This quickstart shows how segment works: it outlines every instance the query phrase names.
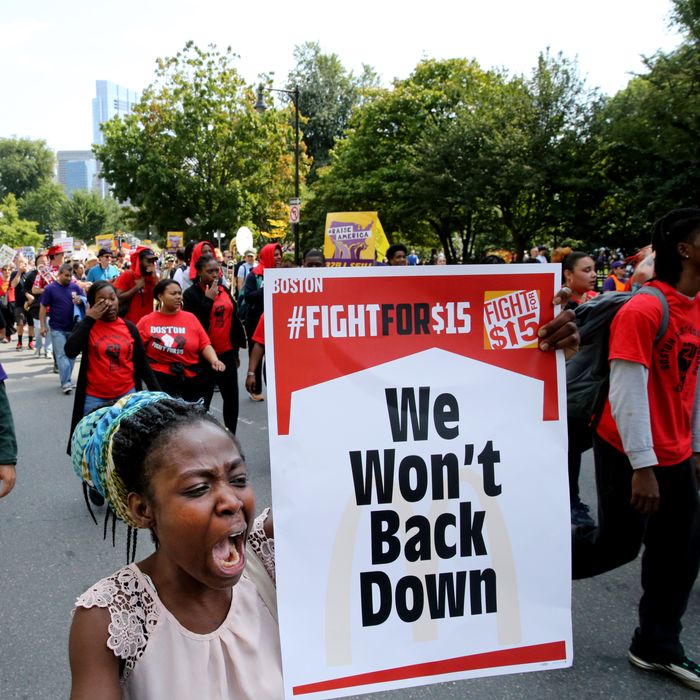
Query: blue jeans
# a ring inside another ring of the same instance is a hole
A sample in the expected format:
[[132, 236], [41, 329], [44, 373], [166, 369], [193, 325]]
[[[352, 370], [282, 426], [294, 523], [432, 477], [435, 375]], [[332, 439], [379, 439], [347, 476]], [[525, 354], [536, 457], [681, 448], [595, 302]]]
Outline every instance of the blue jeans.
[[113, 398], [106, 398], [98, 397], [86, 394], [83, 409], [83, 416], [85, 416], [99, 408], [112, 405], [125, 396], [135, 392], [135, 388], [133, 387], [121, 396]]
[[71, 384], [71, 376], [74, 364], [74, 359], [70, 359], [66, 356], [64, 346], [71, 333], [55, 329], [51, 329], [50, 334], [53, 347], [54, 356], [58, 367], [60, 383], [62, 387]]
[[[45, 352], [52, 351], [51, 336], [49, 332], [45, 338], [42, 338], [40, 331], [40, 322], [38, 318], [34, 318], [33, 320], [35, 344], [35, 353], [39, 355], [43, 347]], [[50, 321], [47, 317], [46, 322], [47, 328], [50, 328]]]

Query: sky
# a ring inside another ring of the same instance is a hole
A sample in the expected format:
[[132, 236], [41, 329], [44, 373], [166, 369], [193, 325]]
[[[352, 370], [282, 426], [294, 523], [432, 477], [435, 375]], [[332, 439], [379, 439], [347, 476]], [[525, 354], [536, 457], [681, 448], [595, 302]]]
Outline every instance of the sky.
[[92, 100], [97, 79], [109, 80], [139, 92], [153, 80], [156, 58], [174, 55], [189, 39], [200, 45], [231, 46], [239, 56], [238, 69], [249, 83], [257, 83], [258, 74], [274, 73], [281, 88], [292, 65], [294, 47], [307, 41], [319, 41], [323, 53], [337, 53], [345, 67], [359, 74], [363, 63], [373, 66], [387, 87], [396, 78], [407, 78], [421, 58], [475, 58], [483, 68], [503, 67], [513, 74], [530, 74], [540, 52], [548, 48], [576, 60], [587, 85], [610, 95], [625, 86], [633, 74], [644, 70], [640, 56], [674, 48], [681, 38], [668, 26], [672, 0], [453, 0], [357, 0], [341, 3], [325, 0], [305, 0], [297, 5], [277, 0], [242, 2], [235, 0], [123, 0], [107, 3], [84, 0], [28, 0], [4, 4], [0, 22], [0, 65], [3, 69], [0, 102], [0, 137], [18, 136], [44, 140], [55, 150], [90, 149], [92, 137]]

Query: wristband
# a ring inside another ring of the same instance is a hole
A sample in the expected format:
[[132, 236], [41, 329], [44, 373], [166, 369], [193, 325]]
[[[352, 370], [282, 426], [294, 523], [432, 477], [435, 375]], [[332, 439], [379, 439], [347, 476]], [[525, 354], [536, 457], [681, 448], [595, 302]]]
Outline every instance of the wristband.
[[255, 376], [255, 372], [249, 372], [251, 371], [247, 372], [247, 376]]

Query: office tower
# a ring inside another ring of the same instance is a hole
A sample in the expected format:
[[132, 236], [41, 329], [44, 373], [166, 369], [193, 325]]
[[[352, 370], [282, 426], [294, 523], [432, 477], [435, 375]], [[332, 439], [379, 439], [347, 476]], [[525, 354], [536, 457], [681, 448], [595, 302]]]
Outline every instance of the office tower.
[[139, 98], [139, 94], [122, 86], [103, 80], [96, 80], [96, 97], [92, 100], [93, 118], [93, 144], [104, 145], [104, 139], [100, 124], [111, 119], [116, 116], [124, 116], [130, 113]]
[[[92, 100], [93, 122], [93, 144], [104, 145], [104, 137], [100, 125], [116, 116], [125, 116], [131, 112], [140, 95], [134, 91], [106, 80], [96, 80], [96, 97]], [[96, 182], [96, 188], [104, 198], [109, 192], [107, 184], [99, 176], [100, 169], [98, 161], [98, 166]]]
[[97, 162], [92, 151], [57, 151], [57, 158], [58, 165], [57, 172], [57, 181], [62, 185], [67, 196], [71, 197], [72, 193], [77, 190], [91, 191], [97, 188]]

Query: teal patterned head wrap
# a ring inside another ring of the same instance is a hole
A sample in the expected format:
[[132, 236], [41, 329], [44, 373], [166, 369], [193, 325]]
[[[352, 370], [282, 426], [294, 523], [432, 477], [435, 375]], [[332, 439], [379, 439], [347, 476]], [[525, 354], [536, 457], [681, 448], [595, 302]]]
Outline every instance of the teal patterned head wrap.
[[71, 440], [72, 465], [76, 475], [99, 492], [108, 502], [115, 514], [131, 527], [138, 527], [131, 517], [127, 502], [128, 492], [122, 480], [116, 471], [112, 457], [112, 440], [124, 418], [131, 416], [146, 405], [159, 401], [172, 398], [167, 393], [143, 391], [131, 394], [121, 399], [111, 406], [100, 408], [84, 417], [75, 428]]

